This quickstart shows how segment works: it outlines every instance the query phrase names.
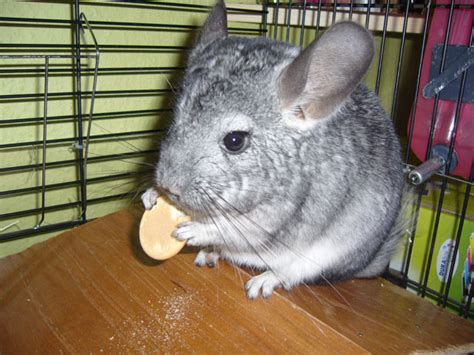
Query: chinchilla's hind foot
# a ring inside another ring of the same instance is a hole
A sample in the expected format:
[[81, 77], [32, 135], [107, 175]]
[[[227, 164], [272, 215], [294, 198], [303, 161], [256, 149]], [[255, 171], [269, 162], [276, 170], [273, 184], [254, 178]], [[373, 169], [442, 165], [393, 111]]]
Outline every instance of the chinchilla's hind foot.
[[212, 268], [216, 266], [219, 259], [220, 258], [218, 253], [214, 251], [207, 249], [203, 249], [201, 250], [200, 250], [194, 261], [194, 265], [201, 267], [205, 265]]
[[245, 287], [248, 299], [255, 299], [261, 294], [263, 298], [269, 298], [272, 294], [274, 289], [284, 286], [286, 290], [290, 288], [285, 285], [283, 285], [282, 281], [278, 278], [274, 272], [270, 271], [266, 271], [259, 275], [253, 277], [246, 283]]

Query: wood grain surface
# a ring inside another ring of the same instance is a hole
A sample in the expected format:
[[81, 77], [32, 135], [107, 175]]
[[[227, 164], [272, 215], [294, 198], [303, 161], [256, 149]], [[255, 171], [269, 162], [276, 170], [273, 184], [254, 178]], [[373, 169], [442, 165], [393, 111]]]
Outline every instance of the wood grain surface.
[[351, 281], [330, 286], [302, 286], [290, 292], [279, 291], [268, 300], [247, 301], [242, 284], [251, 276], [244, 270], [238, 270], [221, 261], [215, 269], [198, 268], [193, 265], [194, 251], [186, 249], [175, 257], [164, 262], [156, 262], [146, 257], [138, 244], [138, 224], [142, 210], [130, 209], [91, 222], [18, 254], [0, 260], [0, 354], [60, 353], [148, 353], [152, 352], [245, 353], [406, 353], [416, 350], [428, 350], [474, 342], [474, 324], [442, 310], [428, 302], [382, 279]]

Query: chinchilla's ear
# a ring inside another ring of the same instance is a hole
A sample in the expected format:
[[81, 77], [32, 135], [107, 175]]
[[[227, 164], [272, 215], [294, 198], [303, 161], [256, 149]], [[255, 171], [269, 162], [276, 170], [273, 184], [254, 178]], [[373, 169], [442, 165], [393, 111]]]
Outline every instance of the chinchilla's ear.
[[198, 45], [206, 45], [211, 42], [217, 39], [222, 39], [227, 37], [227, 17], [225, 4], [223, 0], [218, 0], [216, 4], [210, 13], [207, 19], [202, 28], [198, 41]]
[[303, 51], [282, 71], [279, 84], [279, 95], [282, 111], [290, 118], [290, 122], [302, 127], [309, 126], [317, 120], [331, 115], [343, 102], [359, 83], [369, 68], [374, 56], [375, 46], [371, 34], [364, 28], [352, 22], [341, 22], [329, 28], [322, 36]]

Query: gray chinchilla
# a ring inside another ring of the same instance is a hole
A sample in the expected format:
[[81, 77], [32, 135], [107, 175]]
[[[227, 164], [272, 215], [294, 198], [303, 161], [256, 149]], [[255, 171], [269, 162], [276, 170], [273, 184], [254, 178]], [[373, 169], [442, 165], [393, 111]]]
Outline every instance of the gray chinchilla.
[[181, 223], [173, 235], [189, 245], [203, 247], [195, 261], [196, 265], [214, 265], [220, 257], [236, 265], [241, 265], [264, 271], [246, 283], [247, 296], [253, 299], [260, 295], [268, 298], [276, 287], [290, 288], [304, 282], [329, 282], [356, 277], [373, 277], [384, 271], [398, 242], [399, 234], [392, 232], [399, 213], [404, 182], [399, 142], [390, 121], [381, 107], [377, 97], [360, 82], [371, 64], [375, 51], [373, 38], [368, 31], [355, 23], [345, 22], [335, 24], [303, 51], [297, 47], [263, 38], [228, 37], [225, 4], [219, 0], [205, 23], [197, 45], [191, 53], [176, 107], [174, 120], [167, 137], [162, 144], [153, 187], [141, 196], [146, 208], [151, 208], [159, 194], [165, 194], [192, 218], [192, 222]]

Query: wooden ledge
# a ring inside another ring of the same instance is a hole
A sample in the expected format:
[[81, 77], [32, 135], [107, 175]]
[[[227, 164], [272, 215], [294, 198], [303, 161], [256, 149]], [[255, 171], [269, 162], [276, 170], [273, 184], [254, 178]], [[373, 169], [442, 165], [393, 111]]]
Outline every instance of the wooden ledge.
[[194, 253], [188, 250], [165, 262], [159, 263], [145, 257], [137, 243], [137, 233], [141, 209], [122, 211], [84, 225], [16, 255], [0, 259], [0, 354], [54, 353], [169, 352], [230, 353], [238, 352], [293, 353], [406, 353], [418, 350], [431, 350], [474, 342], [474, 324], [449, 313], [422, 299], [381, 279], [350, 281], [336, 285], [336, 290], [328, 286], [299, 287], [291, 292], [280, 291], [268, 300], [248, 301], [242, 285], [250, 276], [244, 271], [238, 271], [222, 261], [216, 269], [198, 268], [193, 265]]

